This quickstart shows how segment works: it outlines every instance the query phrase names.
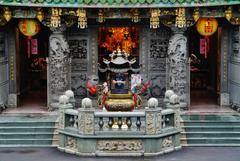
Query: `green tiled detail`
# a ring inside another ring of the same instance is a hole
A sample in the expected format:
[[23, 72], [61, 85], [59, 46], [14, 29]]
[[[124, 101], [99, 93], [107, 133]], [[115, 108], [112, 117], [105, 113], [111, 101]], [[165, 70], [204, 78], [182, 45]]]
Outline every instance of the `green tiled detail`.
[[175, 0], [168, 0], [172, 3], [175, 3], [177, 1]]
[[141, 2], [141, 4], [145, 3], [145, 0], [138, 0], [140, 4]]
[[107, 0], [108, 2], [108, 4], [111, 4], [109, 5], [113, 4], [114, 0]]
[[129, 4], [130, 2], [130, 0], [123, 0], [124, 4]]
[[154, 0], [154, 3], [160, 3], [162, 1], [160, 0]]
[[54, 0], [54, 3], [58, 3], [62, 0]]
[[131, 0], [129, 1], [133, 4], [135, 4], [139, 1], [137, 0]]
[[98, 0], [92, 0], [93, 3], [96, 4], [100, 1]]
[[38, 0], [39, 3], [43, 3], [45, 1], [43, 0]]
[[121, 0], [116, 0], [116, 3], [119, 4], [123, 1]]
[[78, 4], [82, 4], [83, 2], [83, 0], [77, 0], [77, 1]]
[[184, 0], [178, 0], [179, 3], [184, 3], [186, 1]]
[[69, 3], [74, 4], [75, 2], [75, 0], [69, 0]]
[[162, 0], [163, 3], [167, 3], [169, 1], [167, 0]]
[[68, 0], [61, 0], [63, 3], [67, 3]]
[[153, 1], [154, 0], [146, 0], [148, 4], [151, 4]]
[[47, 3], [51, 3], [53, 1], [51, 0], [46, 0]]

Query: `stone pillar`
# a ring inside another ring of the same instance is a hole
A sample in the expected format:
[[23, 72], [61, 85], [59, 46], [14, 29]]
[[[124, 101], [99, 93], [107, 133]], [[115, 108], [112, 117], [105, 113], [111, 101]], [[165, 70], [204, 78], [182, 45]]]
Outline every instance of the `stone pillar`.
[[64, 92], [70, 88], [71, 64], [71, 60], [69, 56], [69, 47], [64, 35], [64, 30], [67, 28], [63, 27], [58, 27], [60, 28], [51, 28], [51, 29], [53, 33], [50, 35], [49, 40], [49, 57], [47, 62], [48, 64], [48, 106], [50, 110], [56, 109], [58, 106], [58, 99], [60, 95], [64, 94]]
[[187, 42], [187, 38], [184, 34], [185, 29], [187, 28], [179, 28], [173, 27], [175, 28], [171, 28], [173, 32], [173, 34], [169, 41], [168, 51], [167, 66], [167, 81], [168, 83], [167, 88], [172, 90], [178, 95], [180, 99], [180, 103], [182, 108], [185, 108], [189, 106], [189, 88], [190, 90], [189, 83], [189, 66], [188, 59]]

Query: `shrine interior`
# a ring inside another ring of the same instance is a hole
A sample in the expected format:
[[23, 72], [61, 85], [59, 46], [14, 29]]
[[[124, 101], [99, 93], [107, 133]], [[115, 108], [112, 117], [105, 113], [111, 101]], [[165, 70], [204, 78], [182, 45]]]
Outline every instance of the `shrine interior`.
[[32, 107], [39, 108], [47, 110], [47, 68], [46, 57], [48, 57], [48, 53], [49, 29], [41, 25], [40, 30], [38, 34], [32, 37], [27, 37], [22, 34], [17, 28], [16, 31], [16, 41], [17, 45], [16, 50], [19, 59], [17, 64], [19, 72], [18, 80], [19, 92], [19, 107]]
[[[101, 67], [106, 67], [106, 64], [103, 63], [106, 59], [110, 60], [110, 55], [115, 51], [117, 51], [126, 52], [127, 56], [127, 60], [135, 59], [136, 61], [137, 62], [132, 65], [133, 69], [135, 66], [135, 68], [139, 67], [139, 28], [136, 26], [127, 26], [123, 27], [100, 27], [98, 31], [98, 62]], [[100, 83], [107, 82], [109, 79], [109, 71], [105, 71], [107, 72], [99, 72], [98, 74]], [[119, 66], [112, 64], [113, 68], [128, 68], [129, 64], [124, 63]], [[127, 71], [129, 78], [133, 72], [131, 71]]]
[[221, 31], [221, 27], [218, 27], [217, 31], [213, 35], [209, 36], [201, 36], [197, 31], [195, 25], [190, 28], [188, 32], [189, 37], [189, 47], [190, 69], [190, 84], [191, 104], [191, 108], [203, 105], [217, 105], [219, 104], [218, 100], [220, 91], [220, 57]]

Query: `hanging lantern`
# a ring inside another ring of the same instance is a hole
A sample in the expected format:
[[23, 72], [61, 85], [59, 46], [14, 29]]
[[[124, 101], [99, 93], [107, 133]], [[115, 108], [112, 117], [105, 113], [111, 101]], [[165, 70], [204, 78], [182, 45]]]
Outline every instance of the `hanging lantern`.
[[179, 28], [182, 28], [186, 26], [186, 21], [185, 12], [185, 8], [177, 8], [176, 11], [176, 17], [175, 26]]
[[41, 23], [44, 18], [44, 14], [41, 8], [40, 8], [37, 10], [36, 17]]
[[230, 7], [229, 6], [227, 10], [225, 10], [225, 17], [229, 22], [231, 20], [232, 16], [232, 8]]
[[159, 27], [159, 22], [160, 10], [158, 9], [151, 9], [150, 12], [151, 12], [150, 23], [150, 28], [151, 28], [155, 29]]
[[18, 26], [21, 33], [26, 36], [31, 37], [37, 34], [40, 30], [40, 25], [38, 21], [33, 19], [23, 19], [19, 21]]
[[105, 21], [104, 17], [104, 13], [102, 9], [99, 9], [98, 14], [98, 21], [99, 23], [103, 23]]
[[218, 27], [218, 23], [216, 19], [214, 18], [199, 18], [199, 20], [198, 20], [196, 25], [197, 29], [197, 31], [198, 31], [200, 35], [207, 36], [209, 36], [215, 33]]
[[84, 9], [77, 9], [78, 23], [78, 28], [85, 29], [87, 27], [87, 23], [86, 10]]
[[51, 22], [50, 26], [53, 27], [60, 27], [61, 25], [61, 16], [60, 18], [62, 10], [59, 8], [52, 8], [51, 21]]
[[3, 15], [7, 22], [10, 21], [11, 17], [12, 17], [12, 13], [10, 9], [8, 8], [10, 7], [6, 7], [5, 6]]
[[193, 12], [193, 15], [192, 16], [195, 22], [197, 22], [200, 16], [199, 8], [195, 8]]

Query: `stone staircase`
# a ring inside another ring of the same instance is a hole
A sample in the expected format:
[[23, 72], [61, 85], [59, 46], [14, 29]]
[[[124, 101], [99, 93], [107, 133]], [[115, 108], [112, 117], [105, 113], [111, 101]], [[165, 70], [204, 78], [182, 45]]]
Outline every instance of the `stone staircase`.
[[14, 116], [10, 115], [3, 114], [1, 115], [0, 116], [0, 147], [47, 147], [56, 146], [58, 141], [58, 136], [56, 132], [56, 130], [57, 122], [56, 124], [57, 116], [55, 115], [44, 115], [40, 114], [28, 115], [19, 114]]
[[181, 123], [182, 129], [183, 130], [181, 134], [181, 142], [182, 146], [240, 146], [240, 115], [236, 114], [207, 114], [203, 115], [182, 115], [182, 119]]

